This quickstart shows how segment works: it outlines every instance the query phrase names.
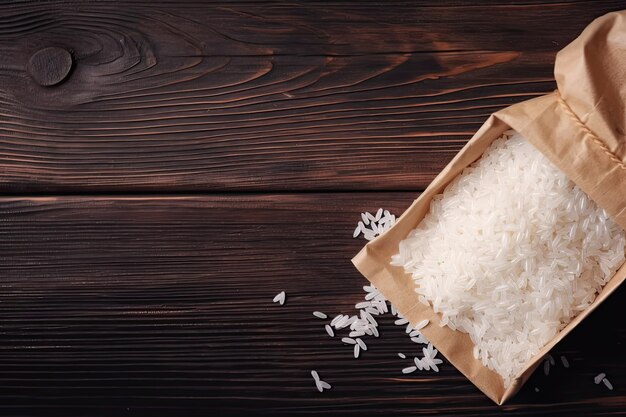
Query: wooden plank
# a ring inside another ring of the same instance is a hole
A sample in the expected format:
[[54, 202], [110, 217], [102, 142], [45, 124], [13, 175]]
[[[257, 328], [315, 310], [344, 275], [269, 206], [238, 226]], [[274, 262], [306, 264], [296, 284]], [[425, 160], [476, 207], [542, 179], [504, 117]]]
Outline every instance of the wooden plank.
[[[299, 3], [211, 2], [29, 2], [3, 6], [0, 22], [0, 181], [3, 193], [152, 191], [383, 190], [419, 189], [425, 187], [494, 110], [553, 90], [552, 65], [555, 53], [574, 38], [594, 17], [623, 7], [623, 1], [606, 0], [589, 2], [468, 2], [323, 2]], [[57, 65], [50, 69], [29, 65], [35, 54], [46, 47], [62, 48], [72, 54], [73, 66], [68, 73], [66, 55], [56, 49]]]
[[[361, 300], [363, 279], [348, 261], [365, 242], [350, 236], [361, 211], [386, 207], [399, 215], [415, 197], [412, 193], [326, 193], [310, 194], [120, 198], [90, 197], [0, 198], [0, 241], [2, 288], [0, 294], [0, 412], [4, 415], [187, 415], [309, 415], [384, 416], [410, 414], [456, 416], [512, 415], [571, 416], [621, 414], [626, 406], [626, 370], [623, 355], [626, 327], [621, 318], [626, 291], [622, 288], [555, 349], [557, 354], [566, 354], [572, 367], [556, 366], [547, 378], [540, 371], [509, 405], [496, 407], [447, 362], [439, 374], [402, 375], [400, 371], [410, 361], [397, 358], [396, 353], [415, 354], [416, 348], [389, 317], [381, 319], [382, 338], [368, 341], [369, 349], [359, 360], [351, 359], [351, 350], [325, 334], [322, 321], [311, 316], [313, 309], [333, 314], [353, 312], [353, 304]], [[316, 392], [309, 370], [316, 369], [335, 388], [322, 394]], [[604, 370], [616, 388], [613, 392], [593, 383], [593, 376]], [[272, 297], [283, 289], [289, 296], [283, 308], [271, 303]]]

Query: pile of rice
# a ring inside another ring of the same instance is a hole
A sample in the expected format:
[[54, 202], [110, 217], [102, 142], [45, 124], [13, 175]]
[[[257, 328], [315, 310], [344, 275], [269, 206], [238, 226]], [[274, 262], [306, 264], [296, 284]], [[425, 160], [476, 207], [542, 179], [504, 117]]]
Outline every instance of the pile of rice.
[[593, 302], [597, 294], [624, 261], [625, 238], [623, 230], [582, 191], [519, 134], [509, 131], [491, 145], [480, 159], [469, 167], [432, 200], [429, 213], [399, 246], [399, 253], [392, 258], [392, 265], [401, 266], [413, 276], [420, 301], [441, 314], [441, 324], [468, 333], [475, 345], [474, 356], [486, 366], [501, 375], [506, 387], [519, 374], [530, 359], [568, 323]]

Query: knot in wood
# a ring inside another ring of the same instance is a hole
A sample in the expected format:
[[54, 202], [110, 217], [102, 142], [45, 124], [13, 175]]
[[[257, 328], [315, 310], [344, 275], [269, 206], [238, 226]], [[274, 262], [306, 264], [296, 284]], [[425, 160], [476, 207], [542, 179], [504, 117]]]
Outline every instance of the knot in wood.
[[30, 58], [27, 67], [28, 72], [35, 82], [42, 86], [52, 86], [57, 84], [64, 80], [68, 75], [72, 66], [72, 56], [67, 50], [57, 47], [47, 47], [34, 53]]

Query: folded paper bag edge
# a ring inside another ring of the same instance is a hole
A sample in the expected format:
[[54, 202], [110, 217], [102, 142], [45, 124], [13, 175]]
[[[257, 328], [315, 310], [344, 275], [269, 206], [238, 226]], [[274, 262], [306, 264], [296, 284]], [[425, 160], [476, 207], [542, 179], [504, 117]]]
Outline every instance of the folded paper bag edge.
[[624, 117], [626, 97], [626, 86], [623, 69], [626, 64], [626, 9], [606, 14], [597, 18], [583, 30], [577, 38], [557, 53], [555, 61], [554, 73], [557, 84], [564, 100], [581, 121], [600, 137], [608, 150], [615, 154], [618, 160], [626, 157], [626, 121]]

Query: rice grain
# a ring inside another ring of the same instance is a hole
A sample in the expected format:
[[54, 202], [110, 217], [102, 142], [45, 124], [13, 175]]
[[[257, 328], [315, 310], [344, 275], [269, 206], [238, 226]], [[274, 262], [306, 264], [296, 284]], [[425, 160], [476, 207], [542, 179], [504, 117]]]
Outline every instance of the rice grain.
[[417, 369], [417, 367], [415, 366], [409, 366], [411, 367], [407, 367], [401, 370], [403, 374], [408, 374], [416, 371]]
[[[481, 158], [469, 166], [449, 184], [442, 193], [433, 197], [429, 212], [413, 231], [399, 244], [398, 253], [392, 257], [392, 265], [402, 267], [413, 276], [418, 301], [428, 306], [439, 315], [441, 324], [466, 333], [477, 347], [473, 353], [484, 365], [501, 375], [507, 388], [526, 364], [574, 318], [592, 304], [598, 293], [624, 262], [625, 233], [607, 214], [563, 173], [518, 133], [510, 131], [490, 145]], [[556, 361], [549, 355], [543, 371], [547, 374]], [[413, 329], [407, 328], [407, 333], [419, 328], [420, 322]]]

